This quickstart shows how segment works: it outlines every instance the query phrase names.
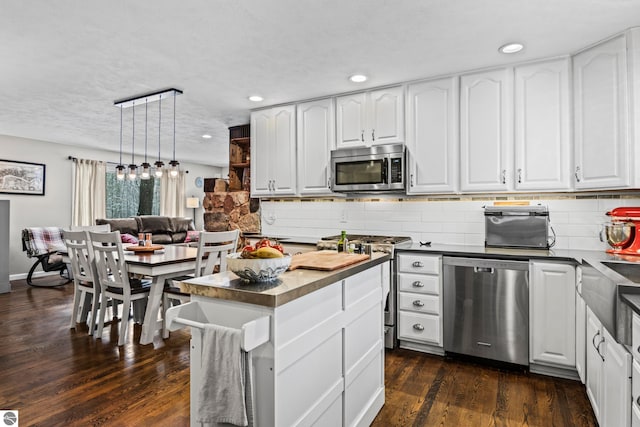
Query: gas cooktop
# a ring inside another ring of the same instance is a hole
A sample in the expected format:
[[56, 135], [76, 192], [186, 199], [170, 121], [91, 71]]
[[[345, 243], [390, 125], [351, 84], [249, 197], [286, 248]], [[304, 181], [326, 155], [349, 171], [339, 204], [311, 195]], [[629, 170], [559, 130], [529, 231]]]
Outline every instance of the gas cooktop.
[[[369, 235], [347, 234], [347, 239], [351, 242], [358, 242], [370, 244], [383, 244], [398, 245], [404, 243], [410, 242], [413, 240], [409, 237], [403, 236], [389, 236]], [[332, 236], [324, 237], [320, 240], [338, 240], [342, 237], [339, 235]]]

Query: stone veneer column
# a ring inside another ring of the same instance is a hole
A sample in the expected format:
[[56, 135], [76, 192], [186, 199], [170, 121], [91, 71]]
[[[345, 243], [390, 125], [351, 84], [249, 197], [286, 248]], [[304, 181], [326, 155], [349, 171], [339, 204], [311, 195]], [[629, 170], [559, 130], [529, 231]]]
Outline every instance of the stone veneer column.
[[259, 199], [250, 198], [249, 192], [243, 191], [235, 192], [206, 192], [203, 202], [204, 214], [204, 229], [207, 231], [225, 231], [235, 229], [239, 229], [243, 232], [253, 232], [258, 233], [261, 231], [260, 214], [259, 210], [260, 206]]

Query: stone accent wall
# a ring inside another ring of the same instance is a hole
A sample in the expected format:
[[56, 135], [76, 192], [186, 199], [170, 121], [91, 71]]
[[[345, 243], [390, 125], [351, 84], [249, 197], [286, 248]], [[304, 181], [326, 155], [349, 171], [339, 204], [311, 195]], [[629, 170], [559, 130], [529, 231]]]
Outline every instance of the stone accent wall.
[[243, 232], [253, 232], [258, 233], [261, 231], [260, 208], [260, 203], [259, 199], [252, 199], [247, 191], [238, 191], [236, 192], [206, 192], [203, 202], [204, 214], [204, 229], [207, 231], [225, 231], [238, 228]]

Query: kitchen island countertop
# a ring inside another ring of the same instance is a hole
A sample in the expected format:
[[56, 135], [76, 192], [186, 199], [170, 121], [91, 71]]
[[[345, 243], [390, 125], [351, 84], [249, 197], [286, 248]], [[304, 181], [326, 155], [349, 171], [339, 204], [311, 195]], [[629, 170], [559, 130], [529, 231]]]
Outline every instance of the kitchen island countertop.
[[189, 294], [258, 305], [268, 307], [277, 307], [360, 272], [390, 260], [390, 255], [375, 252], [370, 259], [339, 269], [331, 271], [326, 271], [299, 269], [283, 273], [276, 280], [269, 282], [246, 282], [231, 272], [224, 272], [183, 281], [179, 283], [181, 291]]

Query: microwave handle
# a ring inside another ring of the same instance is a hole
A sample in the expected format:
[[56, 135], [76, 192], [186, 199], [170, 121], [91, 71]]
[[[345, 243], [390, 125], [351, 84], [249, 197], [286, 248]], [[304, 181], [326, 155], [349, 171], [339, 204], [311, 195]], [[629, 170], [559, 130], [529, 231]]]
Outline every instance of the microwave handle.
[[388, 184], [389, 184], [388, 175], [389, 162], [388, 158], [385, 157], [383, 160], [382, 177], [382, 179], [383, 183]]

